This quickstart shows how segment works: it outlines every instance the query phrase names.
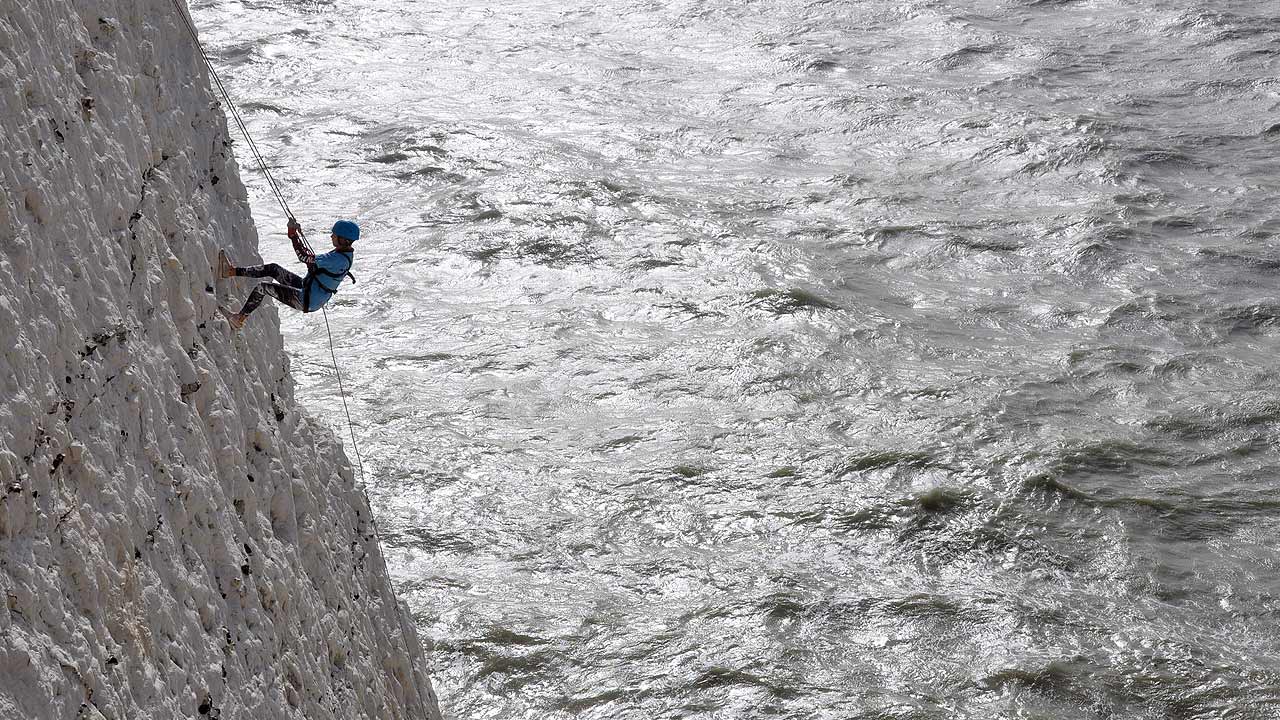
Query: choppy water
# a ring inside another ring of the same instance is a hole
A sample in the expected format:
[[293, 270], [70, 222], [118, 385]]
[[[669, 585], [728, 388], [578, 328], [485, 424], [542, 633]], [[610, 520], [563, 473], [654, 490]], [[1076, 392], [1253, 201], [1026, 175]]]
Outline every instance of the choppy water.
[[[449, 716], [459, 718], [1280, 718], [1279, 425], [1278, 189], [1280, 15], [1274, 2], [757, 0], [553, 2], [195, 0], [201, 31], [299, 214], [314, 229], [341, 215], [363, 222], [354, 287], [345, 288], [330, 310], [393, 577], [434, 647], [435, 678]], [[306, 402], [341, 419], [321, 319], [282, 314]], [[289, 259], [281, 218], [257, 176], [246, 171], [268, 258]]]

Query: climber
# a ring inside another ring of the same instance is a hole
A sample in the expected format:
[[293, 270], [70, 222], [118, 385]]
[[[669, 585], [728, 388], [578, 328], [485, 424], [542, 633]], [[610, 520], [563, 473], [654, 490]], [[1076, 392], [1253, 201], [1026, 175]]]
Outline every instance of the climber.
[[224, 251], [219, 250], [218, 275], [223, 278], [234, 277], [268, 278], [275, 281], [260, 283], [253, 289], [238, 313], [226, 313], [232, 329], [238, 331], [267, 294], [280, 302], [304, 313], [321, 309], [337, 290], [343, 279], [349, 275], [353, 262], [353, 243], [359, 239], [359, 228], [356, 223], [341, 219], [333, 225], [330, 238], [335, 250], [317, 256], [307, 247], [300, 225], [290, 216], [288, 224], [288, 234], [298, 259], [308, 267], [306, 277], [300, 277], [275, 263], [243, 267], [231, 265]]

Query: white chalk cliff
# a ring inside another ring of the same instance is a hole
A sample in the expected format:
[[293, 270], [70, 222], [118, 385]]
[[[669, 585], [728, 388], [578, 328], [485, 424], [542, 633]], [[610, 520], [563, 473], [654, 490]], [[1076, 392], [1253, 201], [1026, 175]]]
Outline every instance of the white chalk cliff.
[[220, 244], [238, 259], [258, 259], [257, 238], [223, 118], [193, 44], [171, 0], [5, 0], [0, 9], [0, 478], [0, 718], [439, 718], [420, 640], [389, 584], [368, 504], [334, 435], [296, 405], [275, 308], [261, 308], [239, 337], [231, 335], [215, 306], [244, 299], [248, 282], [215, 281], [211, 268]]

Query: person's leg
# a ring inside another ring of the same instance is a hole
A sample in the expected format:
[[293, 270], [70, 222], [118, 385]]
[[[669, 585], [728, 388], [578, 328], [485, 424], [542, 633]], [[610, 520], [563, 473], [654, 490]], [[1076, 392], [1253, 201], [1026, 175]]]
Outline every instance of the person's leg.
[[303, 286], [303, 278], [274, 263], [243, 267], [232, 267], [232, 271], [235, 276], [257, 278], [269, 278], [284, 286], [299, 289]]
[[231, 323], [238, 330], [244, 323], [249, 315], [257, 309], [266, 295], [270, 295], [280, 302], [297, 310], [304, 311], [302, 294], [298, 289], [273, 283], [259, 283], [251, 292], [240, 311], [231, 317]]

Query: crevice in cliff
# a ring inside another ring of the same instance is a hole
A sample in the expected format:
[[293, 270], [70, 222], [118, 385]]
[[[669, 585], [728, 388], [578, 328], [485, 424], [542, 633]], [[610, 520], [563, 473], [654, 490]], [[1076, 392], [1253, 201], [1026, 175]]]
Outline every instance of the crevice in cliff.
[[141, 185], [138, 194], [138, 201], [133, 212], [130, 214], [127, 226], [132, 241], [130, 263], [131, 276], [129, 286], [131, 290], [137, 279], [137, 254], [136, 249], [139, 241], [136, 226], [137, 222], [145, 217], [144, 209], [155, 174], [173, 157], [166, 153], [161, 153], [161, 160], [157, 163], [148, 167], [142, 174]]

